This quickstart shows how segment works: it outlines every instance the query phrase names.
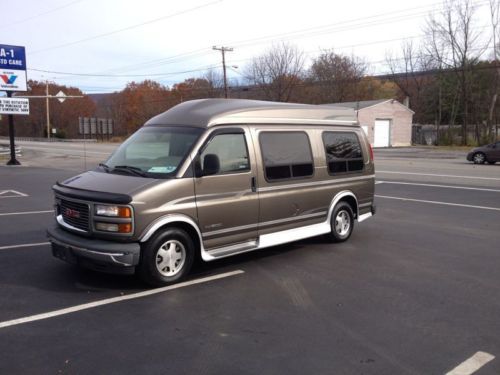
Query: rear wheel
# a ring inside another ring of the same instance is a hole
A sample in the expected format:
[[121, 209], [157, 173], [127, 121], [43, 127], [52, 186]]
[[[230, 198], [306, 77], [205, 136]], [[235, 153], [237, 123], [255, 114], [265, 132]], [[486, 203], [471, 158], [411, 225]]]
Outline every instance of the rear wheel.
[[177, 228], [170, 228], [162, 231], [157, 234], [144, 245], [141, 262], [139, 266], [139, 274], [142, 279], [149, 284], [156, 286], [168, 285], [179, 281], [185, 277], [189, 272], [193, 263], [194, 258], [195, 248], [192, 240], [186, 232]]
[[351, 206], [346, 202], [339, 202], [335, 207], [332, 214], [331, 221], [331, 232], [330, 237], [333, 242], [343, 242], [347, 240], [351, 235], [354, 227], [354, 215]]
[[486, 160], [485, 154], [481, 152], [478, 152], [473, 155], [473, 160], [474, 164], [484, 164]]

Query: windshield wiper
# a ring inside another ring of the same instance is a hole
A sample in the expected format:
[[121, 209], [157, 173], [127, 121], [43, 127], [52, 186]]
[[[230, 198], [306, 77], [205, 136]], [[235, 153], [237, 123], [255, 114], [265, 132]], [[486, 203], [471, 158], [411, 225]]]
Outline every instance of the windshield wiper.
[[111, 172], [110, 171], [110, 167], [107, 164], [103, 163], [99, 163], [98, 166], [103, 168], [106, 172], [107, 173]]
[[113, 168], [113, 172], [114, 170], [125, 171], [130, 172], [130, 173], [138, 176], [145, 177], [147, 176], [147, 173], [145, 172], [140, 168], [132, 166], [124, 165], [118, 165]]

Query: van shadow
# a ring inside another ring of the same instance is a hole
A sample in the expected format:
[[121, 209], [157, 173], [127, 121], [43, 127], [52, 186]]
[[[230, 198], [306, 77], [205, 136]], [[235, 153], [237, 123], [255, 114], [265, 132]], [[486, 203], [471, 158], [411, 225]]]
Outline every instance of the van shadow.
[[[62, 293], [115, 292], [119, 291], [128, 293], [142, 291], [153, 287], [141, 281], [137, 275], [130, 275], [108, 274], [85, 269], [55, 260], [44, 272], [50, 275], [42, 281], [38, 280], [36, 287], [43, 290]], [[312, 238], [241, 254], [209, 262], [205, 262], [200, 259], [196, 259], [190, 274], [185, 281], [214, 275], [241, 267], [251, 262], [277, 257], [285, 257], [294, 252], [301, 251], [306, 247], [314, 245], [323, 245], [329, 242], [323, 235]]]

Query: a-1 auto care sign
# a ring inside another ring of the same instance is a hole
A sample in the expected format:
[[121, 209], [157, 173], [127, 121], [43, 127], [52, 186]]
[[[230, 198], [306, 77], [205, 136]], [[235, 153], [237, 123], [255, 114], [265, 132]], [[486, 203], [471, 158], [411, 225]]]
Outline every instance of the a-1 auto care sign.
[[0, 91], [27, 91], [26, 80], [26, 61], [25, 48], [20, 46], [4, 45], [0, 44]]

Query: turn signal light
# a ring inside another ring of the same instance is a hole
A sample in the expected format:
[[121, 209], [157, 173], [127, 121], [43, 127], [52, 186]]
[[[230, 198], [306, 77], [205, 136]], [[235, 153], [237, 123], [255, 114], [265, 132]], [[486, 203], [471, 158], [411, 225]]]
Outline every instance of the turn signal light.
[[100, 222], [96, 222], [95, 224], [95, 228], [100, 231], [119, 233], [131, 233], [132, 231], [132, 224], [130, 223], [112, 223]]

